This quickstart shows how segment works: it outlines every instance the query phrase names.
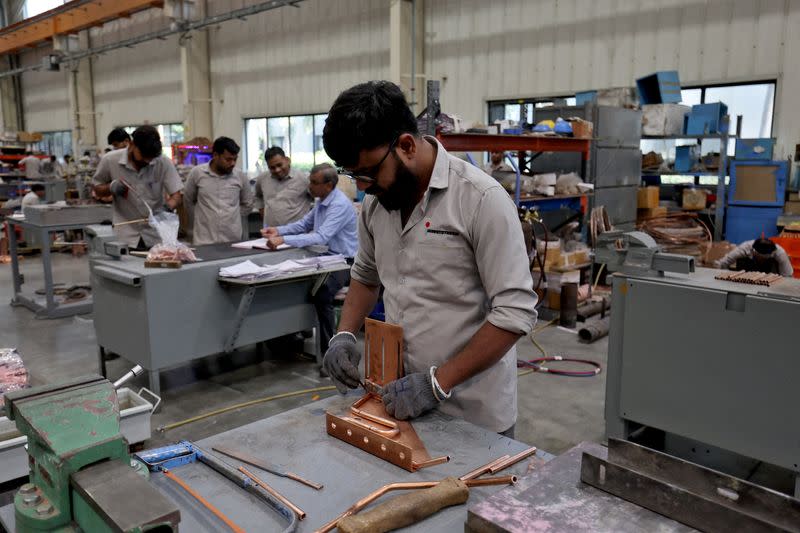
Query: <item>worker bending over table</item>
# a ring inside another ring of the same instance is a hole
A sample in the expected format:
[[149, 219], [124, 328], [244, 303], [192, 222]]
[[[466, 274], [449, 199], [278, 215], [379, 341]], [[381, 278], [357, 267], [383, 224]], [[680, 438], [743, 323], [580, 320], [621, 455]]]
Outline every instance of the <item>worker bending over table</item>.
[[155, 126], [145, 125], [137, 128], [132, 135], [132, 141], [127, 147], [112, 151], [104, 155], [99, 164], [93, 179], [95, 195], [101, 198], [112, 195], [114, 232], [117, 238], [132, 248], [141, 249], [148, 249], [159, 243], [158, 233], [148, 223], [148, 205], [154, 214], [166, 209], [173, 210], [181, 203], [181, 192], [183, 185], [172, 161], [162, 154], [162, 146], [159, 134]]
[[193, 244], [202, 245], [238, 241], [242, 239], [242, 216], [248, 214], [253, 204], [253, 194], [246, 176], [236, 168], [240, 148], [235, 141], [227, 137], [219, 137], [214, 141], [212, 149], [212, 158], [208, 163], [196, 166], [190, 172], [185, 184], [183, 194], [186, 203], [194, 206]]
[[46, 195], [46, 187], [42, 184], [32, 184], [30, 191], [22, 198], [21, 205], [22, 209], [27, 206], [37, 205], [41, 204], [44, 199]]
[[340, 94], [329, 112], [323, 134], [325, 151], [366, 193], [359, 220], [359, 248], [351, 271], [352, 279], [337, 333], [331, 341], [323, 363], [340, 392], [358, 387], [361, 379], [358, 368], [362, 355], [357, 347], [355, 334], [377, 301], [379, 285], [383, 284], [386, 321], [403, 327], [405, 376], [383, 387], [382, 396], [388, 413], [398, 419], [411, 419], [435, 408], [506, 436], [513, 436], [517, 413], [516, 341], [534, 327], [536, 302], [521, 227], [514, 204], [499, 183], [479, 169], [447, 153], [435, 138], [420, 135], [415, 118], [398, 85], [380, 80], [357, 85]]
[[737, 270], [750, 271], [779, 274], [785, 277], [793, 277], [793, 268], [791, 262], [785, 250], [769, 239], [763, 237], [756, 240], [745, 241], [713, 264], [716, 268], [727, 269], [732, 266]]
[[[297, 222], [281, 226], [263, 228], [262, 235], [266, 238], [269, 248], [275, 249], [284, 243], [294, 247], [304, 247], [314, 245], [326, 245], [330, 253], [343, 255], [351, 265], [358, 248], [357, 225], [357, 216], [352, 202], [342, 191], [337, 188], [338, 176], [336, 169], [328, 163], [323, 163], [313, 167], [310, 172], [308, 191], [317, 200], [313, 209]], [[313, 297], [320, 326], [320, 345], [322, 351], [326, 351], [335, 328], [335, 319], [333, 307], [333, 300], [338, 291], [350, 283], [350, 272], [346, 270], [329, 274], [324, 284]]]

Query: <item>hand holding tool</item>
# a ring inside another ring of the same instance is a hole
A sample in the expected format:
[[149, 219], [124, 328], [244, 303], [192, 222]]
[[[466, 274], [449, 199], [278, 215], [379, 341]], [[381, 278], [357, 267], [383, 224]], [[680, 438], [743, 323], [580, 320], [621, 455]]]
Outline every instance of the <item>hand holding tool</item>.
[[109, 188], [114, 197], [121, 198], [126, 198], [128, 193], [129, 188], [126, 185], [126, 184], [119, 180], [114, 180], [109, 184]]
[[323, 366], [341, 394], [346, 394], [348, 388], [354, 389], [359, 387], [361, 383], [361, 377], [358, 369], [358, 365], [361, 359], [361, 354], [358, 349], [355, 335], [349, 332], [340, 332], [331, 339], [323, 360]]
[[404, 420], [417, 417], [424, 413], [436, 407], [440, 402], [434, 394], [430, 373], [419, 372], [410, 374], [385, 385], [382, 390], [382, 398], [388, 414], [399, 420]]

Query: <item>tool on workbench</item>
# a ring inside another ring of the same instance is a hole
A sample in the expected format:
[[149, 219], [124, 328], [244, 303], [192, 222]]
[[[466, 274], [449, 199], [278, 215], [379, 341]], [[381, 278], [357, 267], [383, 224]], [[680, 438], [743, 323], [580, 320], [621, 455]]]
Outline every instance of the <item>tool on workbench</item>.
[[366, 394], [352, 405], [348, 412], [340, 414], [326, 412], [326, 429], [328, 434], [412, 472], [420, 469], [449, 461], [449, 456], [431, 457], [410, 422], [395, 420], [387, 414], [380, 395], [382, 386], [403, 376], [403, 329], [399, 326], [368, 319], [365, 322], [365, 375], [364, 386]]
[[324, 485], [307, 480], [292, 472], [284, 472], [278, 467], [251, 455], [222, 446], [213, 446], [212, 450], [222, 454], [278, 476], [288, 478], [315, 489], [320, 491]]
[[8, 416], [27, 439], [29, 482], [23, 485], [14, 497], [16, 529], [19, 533], [53, 531], [66, 532], [89, 531], [96, 532], [117, 531], [137, 533], [153, 530], [176, 531], [181, 517], [178, 508], [147, 482], [148, 470], [129, 456], [127, 443], [120, 433], [118, 399], [112, 383], [99, 376], [87, 376], [64, 383], [33, 388], [7, 393], [5, 406]]
[[257, 484], [291, 509], [297, 516], [299, 520], [303, 520], [307, 514], [304, 511], [273, 488], [264, 482], [244, 467], [239, 467], [238, 470], [253, 480]]
[[[136, 458], [143, 463], [152, 471], [170, 471], [179, 466], [197, 462], [205, 464], [237, 485], [260, 499], [288, 521], [288, 526], [284, 529], [284, 533], [292, 532], [296, 529], [298, 518], [294, 511], [278, 500], [250, 477], [240, 472], [221, 459], [190, 442], [184, 440], [176, 444], [154, 449], [142, 451], [135, 454]], [[203, 500], [197, 500], [204, 504]]]
[[[508, 484], [515, 484], [517, 480], [516, 476], [503, 476], [491, 478], [476, 479], [487, 472], [495, 473], [505, 469], [527, 458], [536, 453], [537, 447], [530, 447], [512, 456], [504, 455], [461, 476], [457, 479], [468, 487]], [[387, 484], [358, 501], [344, 512], [315, 531], [315, 533], [327, 533], [337, 527], [342, 520], [357, 513], [382, 496], [389, 492], [403, 490], [411, 490], [432, 488], [447, 480], [440, 481], [406, 482]], [[408, 512], [408, 508], [402, 501], [392, 510], [381, 510], [378, 522], [393, 524], [397, 527], [410, 524], [403, 522], [405, 515], [414, 515]], [[438, 506], [434, 505], [425, 509], [433, 511], [424, 513], [423, 516], [418, 516], [417, 521], [432, 514], [446, 505]], [[413, 501], [437, 500], [437, 492], [420, 498], [416, 496]], [[367, 522], [377, 529], [378, 525], [372, 519]]]

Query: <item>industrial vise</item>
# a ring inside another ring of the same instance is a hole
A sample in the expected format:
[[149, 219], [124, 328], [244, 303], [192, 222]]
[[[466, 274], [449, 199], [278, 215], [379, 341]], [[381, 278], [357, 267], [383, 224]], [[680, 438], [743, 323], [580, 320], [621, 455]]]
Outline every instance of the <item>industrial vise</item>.
[[643, 232], [635, 231], [628, 232], [618, 231], [609, 231], [599, 235], [595, 252], [596, 262], [605, 264], [609, 272], [622, 271], [637, 274], [656, 273], [663, 276], [664, 272], [687, 274], [695, 271], [694, 258], [690, 256], [666, 253], [661, 252], [659, 246], [651, 236]]
[[57, 385], [50, 385], [7, 393], [5, 407], [8, 416], [28, 439], [29, 481], [21, 487], [14, 497], [16, 528], [19, 533], [51, 531], [68, 532], [75, 531], [143, 533], [148, 531], [177, 532], [180, 514], [176, 505], [161, 494], [147, 481], [149, 474], [147, 467], [128, 454], [128, 444], [120, 433], [120, 414], [115, 388], [109, 381], [99, 376], [88, 376]]

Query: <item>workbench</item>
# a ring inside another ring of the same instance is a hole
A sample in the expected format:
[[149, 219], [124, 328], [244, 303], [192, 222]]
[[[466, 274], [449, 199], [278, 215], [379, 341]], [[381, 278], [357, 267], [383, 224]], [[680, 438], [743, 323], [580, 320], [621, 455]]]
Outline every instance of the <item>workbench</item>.
[[[91, 295], [74, 302], [57, 301], [54, 292], [54, 284], [52, 271], [50, 234], [72, 230], [80, 230], [86, 227], [87, 223], [43, 224], [38, 224], [13, 216], [4, 217], [8, 224], [9, 252], [11, 259], [14, 294], [11, 301], [11, 305], [26, 307], [35, 313], [37, 318], [58, 318], [92, 312], [92, 300]], [[19, 269], [17, 238], [13, 226], [19, 226], [36, 234], [41, 246], [41, 255], [44, 278], [44, 298], [33, 293], [24, 293], [22, 289], [24, 279]]]
[[[134, 364], [141, 364], [149, 373], [149, 388], [159, 395], [159, 370], [186, 363], [194, 359], [221, 353], [228, 353], [239, 347], [272, 339], [284, 335], [316, 328], [318, 323], [311, 295], [323, 282], [328, 273], [349, 268], [344, 265], [330, 269], [250, 282], [219, 279], [219, 268], [250, 260], [260, 265], [313, 256], [312, 252], [302, 249], [271, 251], [232, 248], [230, 244], [198, 246], [194, 254], [201, 260], [176, 269], [146, 268], [144, 258], [127, 255], [117, 259], [106, 256], [94, 257], [90, 260], [92, 290], [94, 299], [94, 325], [99, 349], [100, 371], [105, 376], [104, 353], [112, 351]], [[321, 363], [317, 336], [316, 356]]]
[[[308, 517], [299, 523], [298, 532], [310, 532], [331, 520], [367, 494], [390, 482], [436, 480], [449, 476], [460, 476], [505, 454], [514, 455], [530, 446], [437, 412], [427, 414], [414, 422], [415, 429], [432, 456], [447, 454], [452, 457], [450, 462], [411, 473], [326, 434], [325, 427], [325, 411], [329, 409], [344, 410], [363, 393], [354, 390], [346, 396], [336, 395], [197, 442], [199, 446], [209, 451], [215, 446], [227, 446], [262, 458], [325, 486], [319, 492], [299, 483], [252, 468], [253, 472], [306, 512]], [[279, 516], [265, 505], [204, 465], [195, 462], [172, 470], [247, 532], [281, 531], [286, 525]], [[153, 474], [150, 481], [179, 506], [181, 514], [180, 530], [191, 532], [224, 532], [229, 530], [207, 510], [201, 507], [182, 490], [161, 474]], [[401, 531], [447, 532], [463, 530], [468, 506], [501, 490], [502, 486], [471, 488], [468, 504], [450, 507], [414, 526]], [[523, 475], [531, 462], [539, 465], [553, 456], [538, 450], [536, 457], [520, 462], [496, 475]], [[13, 505], [0, 509], [0, 521], [13, 532]], [[216, 454], [231, 465], [240, 466], [238, 461]], [[387, 501], [391, 494], [377, 501]]]

